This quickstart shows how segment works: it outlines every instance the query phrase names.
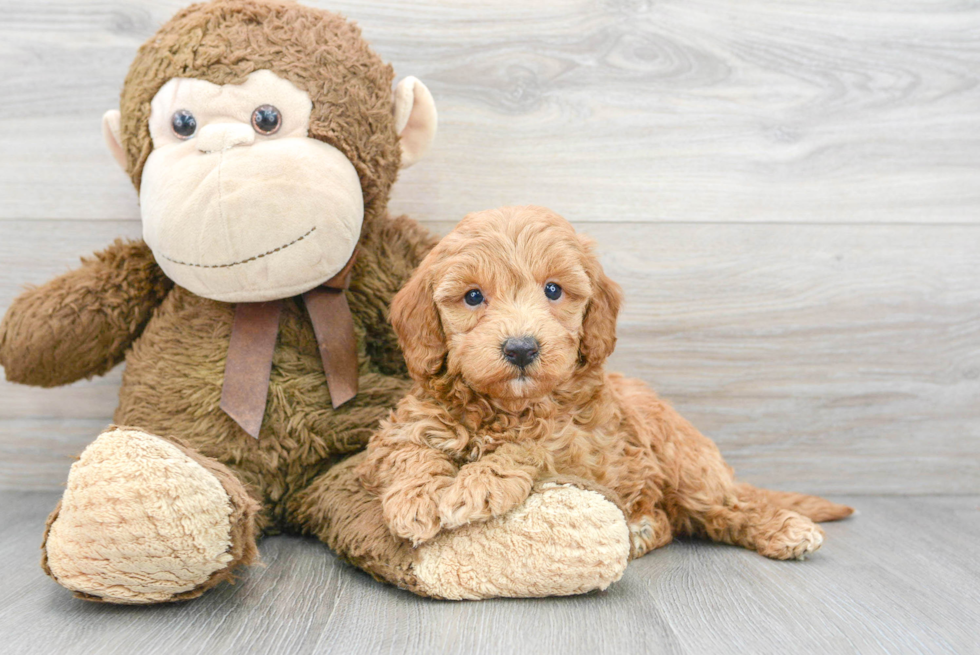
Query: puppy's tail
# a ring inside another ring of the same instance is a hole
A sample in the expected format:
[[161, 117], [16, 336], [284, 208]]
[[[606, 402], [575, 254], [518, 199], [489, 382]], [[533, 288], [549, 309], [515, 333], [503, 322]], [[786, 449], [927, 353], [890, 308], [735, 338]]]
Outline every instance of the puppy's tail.
[[853, 514], [855, 510], [851, 507], [833, 502], [816, 496], [758, 488], [746, 483], [737, 484], [737, 495], [740, 501], [746, 502], [770, 504], [781, 508], [795, 511], [809, 518], [815, 522], [823, 522], [843, 519]]

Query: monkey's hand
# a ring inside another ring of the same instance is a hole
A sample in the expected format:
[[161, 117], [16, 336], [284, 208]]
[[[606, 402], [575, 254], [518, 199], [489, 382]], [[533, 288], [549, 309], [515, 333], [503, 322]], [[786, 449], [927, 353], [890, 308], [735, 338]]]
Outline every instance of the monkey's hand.
[[44, 387], [64, 385], [85, 377], [104, 374], [123, 360], [127, 349], [146, 325], [154, 308], [162, 302], [173, 285], [157, 265], [149, 248], [143, 241], [117, 241], [91, 258], [82, 259], [82, 267], [54, 279], [39, 287], [30, 288], [14, 300], [0, 324], [0, 362], [9, 381]]

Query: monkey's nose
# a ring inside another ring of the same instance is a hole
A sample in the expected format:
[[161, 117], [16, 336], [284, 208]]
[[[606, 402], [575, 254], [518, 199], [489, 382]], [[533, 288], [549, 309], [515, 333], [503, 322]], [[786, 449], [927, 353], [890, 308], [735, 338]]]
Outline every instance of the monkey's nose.
[[523, 369], [530, 365], [538, 356], [539, 348], [539, 342], [532, 336], [524, 336], [519, 338], [512, 337], [505, 340], [502, 345], [503, 354], [506, 360], [519, 368]]
[[240, 145], [251, 145], [255, 139], [255, 132], [251, 126], [239, 123], [217, 123], [204, 126], [199, 131], [195, 139], [198, 150], [204, 153], [221, 152]]

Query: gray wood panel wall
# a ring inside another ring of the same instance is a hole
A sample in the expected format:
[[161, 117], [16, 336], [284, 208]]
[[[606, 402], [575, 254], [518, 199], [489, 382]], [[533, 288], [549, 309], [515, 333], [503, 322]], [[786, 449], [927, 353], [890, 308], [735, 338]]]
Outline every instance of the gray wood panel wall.
[[[597, 239], [607, 267], [628, 293], [614, 367], [649, 381], [716, 441], [742, 476], [759, 484], [823, 493], [980, 493], [980, 2], [690, 0], [526, 1], [312, 2], [350, 15], [399, 76], [416, 75], [429, 85], [440, 109], [440, 133], [429, 157], [402, 175], [391, 204], [443, 233], [468, 211], [506, 204], [550, 205]], [[185, 2], [166, 0], [0, 0], [0, 312], [25, 283], [41, 283], [118, 235], [139, 235], [137, 197], [101, 144], [100, 116], [114, 104], [135, 48]], [[109, 421], [118, 388], [119, 373], [52, 391], [0, 384], [0, 487], [58, 488], [75, 454]]]

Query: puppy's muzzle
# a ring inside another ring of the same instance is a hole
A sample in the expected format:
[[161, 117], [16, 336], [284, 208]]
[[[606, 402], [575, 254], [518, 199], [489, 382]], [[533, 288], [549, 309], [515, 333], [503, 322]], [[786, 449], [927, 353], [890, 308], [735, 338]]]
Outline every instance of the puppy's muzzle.
[[502, 345], [502, 350], [505, 360], [523, 370], [537, 359], [539, 352], [539, 343], [533, 336], [524, 336], [518, 338], [512, 337], [505, 340]]

